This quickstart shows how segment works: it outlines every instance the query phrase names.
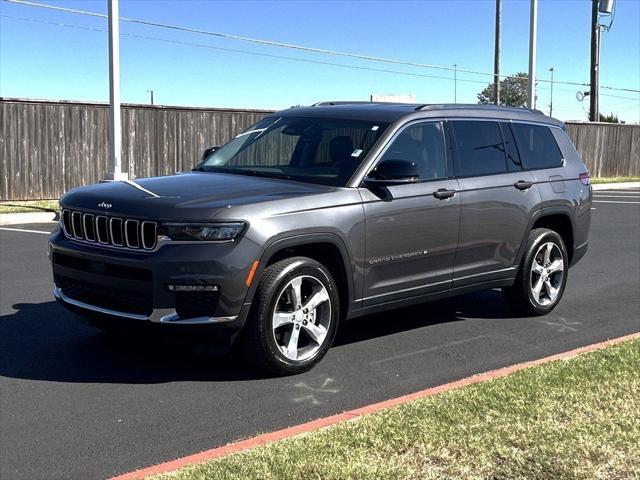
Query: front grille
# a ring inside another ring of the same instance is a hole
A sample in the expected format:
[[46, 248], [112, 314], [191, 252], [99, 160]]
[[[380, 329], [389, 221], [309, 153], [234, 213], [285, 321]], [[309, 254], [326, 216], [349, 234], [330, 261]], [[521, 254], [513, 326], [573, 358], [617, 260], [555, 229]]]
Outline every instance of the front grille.
[[152, 295], [149, 293], [127, 291], [101, 285], [82, 282], [65, 277], [57, 276], [56, 282], [66, 296], [77, 301], [115, 311], [143, 315], [150, 315], [153, 309], [152, 302]]
[[62, 213], [62, 224], [65, 235], [69, 238], [115, 247], [139, 250], [153, 250], [157, 243], [157, 222], [143, 221], [118, 217], [110, 217], [77, 211], [64, 209]]

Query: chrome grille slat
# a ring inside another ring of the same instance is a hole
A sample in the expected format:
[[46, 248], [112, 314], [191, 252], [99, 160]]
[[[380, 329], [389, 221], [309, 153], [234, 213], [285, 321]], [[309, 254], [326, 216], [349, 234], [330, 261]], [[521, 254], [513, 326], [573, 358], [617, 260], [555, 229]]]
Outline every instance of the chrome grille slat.
[[62, 212], [62, 227], [64, 232], [67, 237], [72, 237], [71, 218], [71, 213], [69, 210], [65, 209]]
[[61, 225], [63, 233], [69, 238], [78, 241], [91, 243], [113, 248], [142, 251], [140, 250], [151, 251], [157, 248], [157, 222], [108, 216], [95, 213], [82, 212], [74, 210], [63, 209], [61, 215]]
[[141, 239], [143, 248], [151, 250], [155, 248], [157, 241], [157, 226], [156, 222], [143, 221], [141, 228]]
[[96, 241], [95, 229], [94, 220], [94, 214], [84, 214], [82, 218], [83, 220], [84, 237], [87, 241], [94, 242]]
[[108, 221], [107, 217], [103, 215], [97, 215], [96, 218], [96, 237], [99, 243], [107, 245], [109, 244], [109, 240]]
[[123, 233], [122, 229], [123, 223], [122, 218], [113, 217], [109, 219], [109, 230], [110, 234], [111, 242], [114, 246], [124, 246]]
[[71, 215], [71, 222], [73, 237], [79, 239], [84, 239], [82, 224], [82, 214], [74, 210]]
[[124, 227], [125, 241], [127, 247], [136, 249], [140, 247], [140, 235], [139, 231], [140, 221], [136, 220], [127, 219], [124, 223]]

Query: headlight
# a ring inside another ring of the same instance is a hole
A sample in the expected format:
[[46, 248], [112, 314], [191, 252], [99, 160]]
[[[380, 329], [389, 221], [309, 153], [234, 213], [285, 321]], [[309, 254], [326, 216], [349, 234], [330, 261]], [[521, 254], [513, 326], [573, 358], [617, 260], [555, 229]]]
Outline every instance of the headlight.
[[160, 233], [166, 236], [172, 240], [181, 241], [191, 241], [195, 240], [206, 241], [225, 241], [232, 240], [238, 236], [243, 230], [245, 226], [244, 223], [222, 223], [200, 224], [186, 224], [168, 223], [162, 224]]

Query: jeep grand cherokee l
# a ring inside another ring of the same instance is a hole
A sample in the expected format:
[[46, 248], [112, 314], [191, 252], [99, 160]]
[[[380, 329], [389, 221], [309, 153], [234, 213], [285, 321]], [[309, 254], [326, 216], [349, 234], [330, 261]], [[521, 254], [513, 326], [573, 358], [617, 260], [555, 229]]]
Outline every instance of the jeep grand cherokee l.
[[563, 296], [569, 268], [586, 253], [592, 196], [588, 172], [559, 121], [532, 110], [474, 105], [417, 105], [335, 102], [275, 112], [219, 148], [209, 150], [193, 172], [171, 176], [96, 184], [71, 190], [61, 198], [61, 229], [49, 238], [57, 301], [103, 329], [115, 329], [131, 324], [175, 332], [187, 329], [208, 333], [217, 350], [226, 351], [238, 337], [250, 361], [277, 374], [307, 371], [327, 353], [340, 322], [354, 317], [480, 289], [502, 288], [507, 303], [517, 315], [544, 315], [553, 309]]

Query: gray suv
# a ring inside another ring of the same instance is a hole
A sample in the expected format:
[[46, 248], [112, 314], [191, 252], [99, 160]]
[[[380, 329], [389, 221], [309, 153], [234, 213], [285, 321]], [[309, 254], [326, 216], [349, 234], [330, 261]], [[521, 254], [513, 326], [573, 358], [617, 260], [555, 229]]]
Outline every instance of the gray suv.
[[476, 105], [421, 105], [331, 102], [274, 113], [219, 148], [209, 148], [193, 172], [134, 181], [109, 182], [74, 189], [61, 198], [61, 228], [51, 236], [49, 250], [58, 302], [105, 331], [138, 328], [190, 335], [224, 353], [236, 342], [250, 361], [279, 375], [307, 371], [327, 353], [342, 320], [480, 289], [502, 288], [506, 301], [516, 315], [544, 315], [553, 309], [562, 297], [569, 270], [587, 251], [592, 195], [588, 172], [559, 121], [532, 110]]

